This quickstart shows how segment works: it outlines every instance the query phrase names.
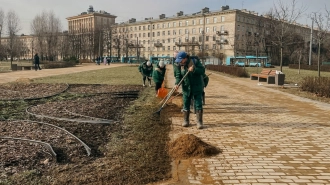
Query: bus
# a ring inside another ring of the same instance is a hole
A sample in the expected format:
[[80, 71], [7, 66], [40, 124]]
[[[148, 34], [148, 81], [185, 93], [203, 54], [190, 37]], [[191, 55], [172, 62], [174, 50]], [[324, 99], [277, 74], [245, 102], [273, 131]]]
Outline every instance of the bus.
[[152, 64], [156, 64], [160, 61], [163, 60], [165, 64], [172, 64], [173, 58], [174, 57], [168, 56], [159, 56], [155, 57], [157, 56], [154, 56], [150, 57], [150, 62], [154, 63]]
[[259, 57], [253, 56], [235, 56], [237, 57], [232, 56], [228, 56], [226, 59], [226, 65], [229, 66], [240, 66], [257, 67], [270, 67], [272, 63], [268, 62], [268, 57], [266, 56], [257, 56]]

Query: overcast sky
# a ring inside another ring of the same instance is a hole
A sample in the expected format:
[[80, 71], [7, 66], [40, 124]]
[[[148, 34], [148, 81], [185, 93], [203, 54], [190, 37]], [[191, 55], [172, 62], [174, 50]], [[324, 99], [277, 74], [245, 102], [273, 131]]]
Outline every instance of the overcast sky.
[[[116, 21], [118, 23], [127, 21], [131, 18], [136, 18], [137, 21], [142, 20], [147, 17], [153, 17], [155, 20], [160, 14], [164, 14], [168, 17], [175, 15], [177, 12], [182, 11], [186, 14], [196, 13], [205, 7], [209, 7], [210, 11], [220, 10], [222, 6], [229, 5], [231, 9], [245, 9], [258, 12], [259, 14], [263, 14], [276, 4], [278, 4], [278, 0], [117, 0], [38, 0], [0, 0], [0, 8], [6, 13], [10, 10], [14, 10], [20, 18], [21, 26], [20, 34], [31, 34], [30, 25], [35, 16], [39, 14], [43, 11], [53, 11], [57, 17], [59, 17], [62, 23], [63, 30], [68, 30], [66, 17], [74, 16], [87, 11], [89, 4], [93, 6], [95, 11], [102, 10], [117, 16]], [[312, 12], [324, 12], [326, 6], [330, 11], [330, 0], [296, 0], [298, 4], [298, 7], [305, 7], [304, 16], [297, 22], [304, 24], [311, 24], [311, 22], [306, 15]], [[281, 0], [285, 3], [290, 0]]]

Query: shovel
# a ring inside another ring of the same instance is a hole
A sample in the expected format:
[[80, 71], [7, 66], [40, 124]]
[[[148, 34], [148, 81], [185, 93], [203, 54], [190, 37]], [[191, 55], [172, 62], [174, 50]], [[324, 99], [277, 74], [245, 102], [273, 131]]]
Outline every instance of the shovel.
[[[166, 97], [164, 102], [158, 111], [154, 112], [154, 114], [156, 114], [160, 116], [160, 113], [163, 108], [166, 104], [167, 102], [176, 90], [175, 86], [174, 86], [171, 91], [170, 91]], [[179, 83], [177, 84], [178, 88], [182, 83], [185, 78], [186, 78], [189, 73], [189, 70], [183, 77]]]

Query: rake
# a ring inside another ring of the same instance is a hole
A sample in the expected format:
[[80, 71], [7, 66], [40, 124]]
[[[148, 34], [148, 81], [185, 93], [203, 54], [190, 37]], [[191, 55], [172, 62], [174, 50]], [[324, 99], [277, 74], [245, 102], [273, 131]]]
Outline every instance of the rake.
[[[164, 102], [158, 111], [154, 112], [154, 114], [160, 115], [160, 113], [163, 108], [166, 104], [167, 102], [176, 90], [175, 85], [172, 89], [164, 99], [166, 100]], [[177, 84], [178, 88], [182, 83], [185, 78], [186, 78], [189, 73], [189, 70], [183, 77], [179, 83]]]

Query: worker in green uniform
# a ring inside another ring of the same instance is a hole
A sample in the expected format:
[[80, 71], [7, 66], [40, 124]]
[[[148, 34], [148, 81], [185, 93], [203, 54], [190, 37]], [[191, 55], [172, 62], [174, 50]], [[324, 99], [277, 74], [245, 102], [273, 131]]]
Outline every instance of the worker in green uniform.
[[177, 85], [181, 80], [186, 73], [189, 72], [188, 76], [183, 80], [182, 87], [183, 101], [183, 105], [184, 121], [182, 125], [184, 127], [188, 127], [190, 123], [189, 121], [190, 109], [191, 100], [193, 97], [196, 110], [197, 120], [197, 128], [202, 130], [203, 126], [203, 109], [202, 96], [204, 88], [203, 75], [205, 73], [205, 69], [199, 60], [192, 60], [187, 53], [182, 51], [177, 54], [174, 67], [177, 69], [174, 69], [176, 81], [176, 89], [178, 89]]

